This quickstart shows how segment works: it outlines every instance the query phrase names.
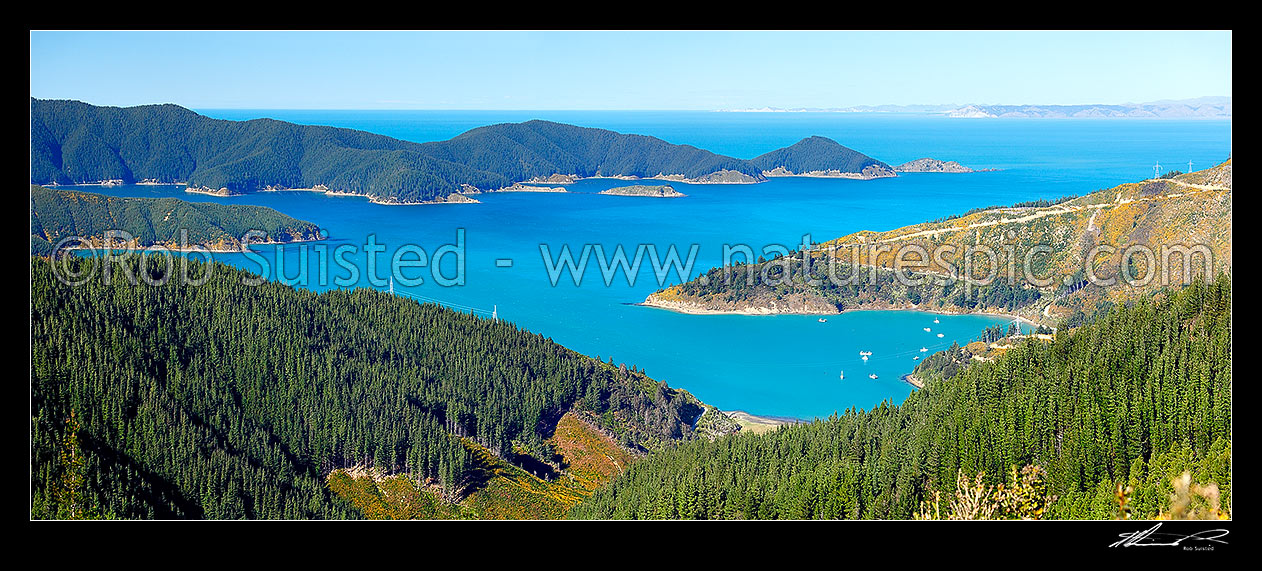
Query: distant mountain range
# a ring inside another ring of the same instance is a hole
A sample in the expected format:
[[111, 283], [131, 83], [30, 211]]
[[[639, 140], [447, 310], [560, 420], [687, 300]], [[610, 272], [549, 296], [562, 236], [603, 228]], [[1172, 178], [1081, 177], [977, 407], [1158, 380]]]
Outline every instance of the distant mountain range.
[[499, 190], [520, 182], [551, 179], [560, 174], [572, 180], [586, 177], [653, 178], [695, 183], [754, 183], [779, 175], [838, 176], [850, 178], [874, 178], [894, 175], [887, 165], [823, 137], [812, 137], [790, 147], [747, 160], [720, 155], [688, 145], [674, 145], [658, 138], [537, 120], [480, 127], [443, 142], [415, 143], [351, 129], [294, 124], [270, 119], [231, 121], [212, 119], [175, 105], [152, 105], [126, 108], [100, 107], [76, 101], [31, 99], [31, 184], [52, 185], [151, 182], [188, 184], [188, 190], [227, 196], [263, 190], [310, 188], [336, 194], [362, 195], [383, 203], [468, 202], [464, 193]]
[[725, 112], [825, 112], [848, 113], [911, 113], [936, 114], [962, 118], [998, 118], [1023, 117], [1046, 118], [1230, 118], [1232, 114], [1232, 98], [1215, 96], [1181, 100], [1165, 100], [1145, 103], [1068, 105], [997, 105], [975, 104], [858, 106], [839, 108], [777, 108], [771, 107], [719, 110]]
[[720, 112], [759, 112], [763, 113], [778, 112], [824, 112], [847, 113], [945, 113], [962, 106], [956, 104], [947, 104], [943, 105], [890, 105], [868, 106], [856, 106], [836, 108], [801, 107], [795, 108], [787, 108], [769, 107], [724, 109], [716, 110]]

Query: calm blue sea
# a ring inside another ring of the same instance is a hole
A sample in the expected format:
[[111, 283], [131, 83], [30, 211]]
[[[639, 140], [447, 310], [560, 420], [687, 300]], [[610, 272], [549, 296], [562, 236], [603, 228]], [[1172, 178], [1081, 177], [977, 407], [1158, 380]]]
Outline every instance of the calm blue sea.
[[[585, 354], [641, 366], [650, 374], [725, 410], [804, 418], [821, 417], [853, 407], [868, 409], [886, 399], [900, 403], [913, 389], [898, 379], [914, 367], [914, 356], [974, 339], [982, 329], [1004, 320], [980, 316], [940, 316], [919, 312], [849, 312], [820, 323], [812, 316], [695, 316], [632, 305], [659, 287], [647, 257], [633, 285], [620, 273], [608, 288], [593, 257], [579, 287], [566, 273], [553, 288], [539, 249], [545, 243], [553, 257], [565, 245], [576, 255], [587, 245], [601, 245], [609, 253], [619, 244], [632, 256], [638, 245], [653, 245], [662, 253], [672, 245], [685, 255], [695, 243], [698, 256], [688, 278], [720, 263], [723, 244], [746, 244], [757, 250], [773, 243], [795, 248], [807, 233], [817, 242], [861, 229], [885, 230], [987, 205], [1079, 194], [1151, 176], [1155, 161], [1167, 168], [1208, 167], [1227, 158], [1232, 150], [1230, 121], [1120, 120], [972, 120], [912, 115], [859, 115], [815, 113], [412, 111], [302, 111], [200, 110], [211, 117], [239, 120], [263, 117], [360, 129], [418, 142], [445, 139], [480, 125], [537, 118], [649, 135], [746, 159], [812, 135], [823, 135], [891, 164], [927, 156], [1000, 171], [959, 175], [917, 174], [882, 180], [777, 179], [758, 185], [675, 185], [687, 198], [657, 199], [580, 194], [482, 194], [477, 205], [381, 206], [359, 198], [339, 198], [304, 192], [275, 192], [226, 199], [185, 193], [178, 187], [127, 186], [104, 189], [104, 193], [268, 206], [327, 229], [329, 250], [345, 244], [358, 246], [359, 286], [370, 286], [363, 246], [370, 235], [387, 248], [378, 265], [404, 244], [416, 244], [430, 256], [465, 232], [465, 285], [442, 288], [424, 268], [422, 285], [394, 289], [483, 314], [488, 311]], [[309, 289], [327, 289], [348, 272], [330, 263], [328, 284], [318, 283], [320, 253], [308, 245]], [[289, 245], [281, 257], [288, 277], [298, 276], [301, 246]], [[215, 258], [261, 273], [258, 261], [234, 253]], [[572, 190], [593, 192], [616, 185], [616, 180], [587, 180], [572, 186]], [[260, 250], [274, 278], [277, 262], [272, 246]], [[455, 255], [441, 260], [447, 276], [454, 275]], [[665, 284], [678, 283], [682, 278], [672, 271]], [[497, 260], [512, 260], [512, 267], [497, 266]], [[859, 351], [873, 351], [865, 364]]]

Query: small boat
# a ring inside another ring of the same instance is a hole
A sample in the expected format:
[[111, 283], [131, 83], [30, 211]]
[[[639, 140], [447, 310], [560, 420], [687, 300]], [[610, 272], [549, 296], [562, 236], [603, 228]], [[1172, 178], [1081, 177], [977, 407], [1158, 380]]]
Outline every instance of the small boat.
[[915, 356], [914, 355], [913, 360], [919, 360], [920, 358], [919, 356]]
[[875, 373], [869, 375], [869, 378], [874, 380], [878, 378], [878, 377]]
[[920, 350], [920, 352], [927, 352], [927, 348], [923, 347]]
[[939, 333], [938, 332], [937, 337], [941, 338], [945, 336], [943, 335], [945, 334]]
[[924, 329], [925, 332], [930, 332], [932, 328], [926, 327]]
[[844, 371], [841, 371], [839, 377], [839, 379], [844, 380]]
[[933, 323], [937, 324], [940, 323], [939, 319], [935, 318], [933, 321]]
[[823, 318], [819, 318], [817, 321], [820, 323], [826, 323], [827, 321], [827, 319]]
[[861, 356], [862, 360], [866, 362], [868, 360], [868, 356], [866, 355]]

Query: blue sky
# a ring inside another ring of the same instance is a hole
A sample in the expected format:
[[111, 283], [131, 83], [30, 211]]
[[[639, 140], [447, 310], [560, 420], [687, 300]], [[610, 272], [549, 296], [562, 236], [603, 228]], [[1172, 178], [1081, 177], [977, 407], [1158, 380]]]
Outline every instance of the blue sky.
[[191, 108], [424, 109], [712, 109], [758, 107], [844, 107], [853, 105], [979, 103], [1000, 104], [1118, 103], [1231, 95], [1231, 31], [1023, 32], [688, 32], [567, 32], [30, 32], [31, 96], [43, 98], [77, 99], [100, 105], [175, 103]]

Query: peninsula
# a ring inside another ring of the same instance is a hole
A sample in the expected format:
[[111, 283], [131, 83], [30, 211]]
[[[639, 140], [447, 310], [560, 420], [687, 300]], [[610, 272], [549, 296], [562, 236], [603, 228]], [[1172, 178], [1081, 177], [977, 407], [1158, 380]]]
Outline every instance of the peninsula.
[[293, 218], [269, 208], [259, 206], [188, 202], [172, 198], [129, 198], [43, 187], [32, 185], [30, 189], [31, 254], [48, 256], [63, 239], [77, 237], [72, 247], [104, 247], [108, 231], [122, 231], [134, 238], [129, 247], [144, 248], [158, 246], [172, 250], [204, 249], [210, 251], [241, 251], [243, 236], [252, 230], [262, 231], [266, 236], [251, 243], [283, 243], [322, 240], [321, 231], [315, 224]]
[[[861, 231], [768, 260], [711, 269], [695, 279], [651, 293], [641, 305], [694, 314], [833, 314], [856, 309], [911, 309], [944, 313], [983, 313], [1018, 316], [1035, 324], [1051, 325], [1063, 318], [1090, 316], [1103, 307], [1150, 295], [1165, 285], [1190, 282], [1193, 276], [1210, 276], [1231, 270], [1231, 159], [1214, 167], [1168, 178], [1129, 183], [1083, 196], [976, 209], [962, 215], [882, 232]], [[1019, 264], [1037, 247], [1047, 247], [1031, 256], [1034, 278], [1048, 285], [984, 278], [963, 272], [962, 252], [981, 244], [999, 253], [1011, 248]], [[1168, 244], [1195, 244], [1202, 249], [1171, 257], [1163, 267], [1170, 275], [1143, 279], [1152, 269], [1135, 269], [1144, 262], [1126, 254], [1129, 247], [1139, 245], [1159, 254]], [[1125, 279], [1125, 272], [1133, 272], [1138, 284], [1112, 288], [1095, 284]], [[944, 258], [917, 259], [914, 253], [899, 260], [899, 251], [946, 252]], [[896, 278], [898, 272], [922, 281], [917, 286]], [[1097, 279], [1090, 283], [1083, 270], [1090, 263]], [[803, 271], [808, 256], [814, 281], [808, 280]], [[836, 282], [826, 274], [830, 265], [835, 267]]]

